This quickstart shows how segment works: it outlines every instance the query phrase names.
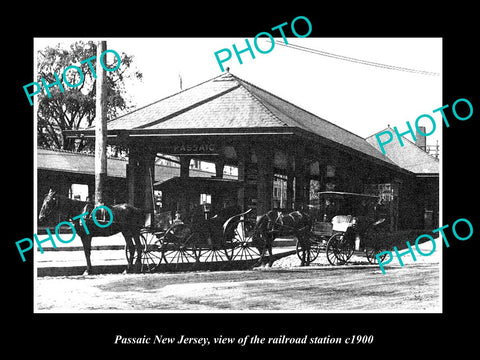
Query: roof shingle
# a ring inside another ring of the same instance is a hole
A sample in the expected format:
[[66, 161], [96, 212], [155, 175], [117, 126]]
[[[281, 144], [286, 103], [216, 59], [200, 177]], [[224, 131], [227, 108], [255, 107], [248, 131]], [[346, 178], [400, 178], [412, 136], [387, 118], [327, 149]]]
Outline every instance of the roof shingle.
[[[401, 146], [396, 136], [393, 136], [393, 140], [391, 142], [384, 145], [386, 156], [399, 166], [402, 168], [417, 174], [439, 174], [439, 160], [430, 155], [415, 144], [405, 137], [402, 137], [404, 146]], [[366, 141], [381, 152], [380, 147], [374, 134], [367, 138]], [[393, 128], [388, 127], [385, 129], [377, 133], [384, 131], [389, 131], [394, 134]]]
[[319, 117], [227, 72], [209, 80], [109, 121], [107, 130], [159, 130], [200, 129], [255, 128], [276, 127], [297, 128], [319, 136], [336, 143], [387, 163], [391, 165], [395, 165], [390, 159], [368, 143], [365, 139]]

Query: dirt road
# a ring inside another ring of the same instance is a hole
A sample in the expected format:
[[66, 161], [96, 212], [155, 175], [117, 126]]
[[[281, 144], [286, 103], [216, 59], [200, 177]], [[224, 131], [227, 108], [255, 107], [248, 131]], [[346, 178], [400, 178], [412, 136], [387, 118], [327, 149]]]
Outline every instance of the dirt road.
[[356, 265], [344, 267], [321, 266], [306, 268], [276, 268], [248, 271], [235, 271], [110, 275], [55, 277], [44, 277], [37, 279], [35, 288], [38, 311], [78, 312], [93, 311], [188, 311], [303, 311], [311, 312], [322, 311], [421, 312], [437, 312], [441, 311], [440, 268], [439, 263], [414, 263], [404, 267], [391, 267], [384, 276], [378, 266], [360, 266]]

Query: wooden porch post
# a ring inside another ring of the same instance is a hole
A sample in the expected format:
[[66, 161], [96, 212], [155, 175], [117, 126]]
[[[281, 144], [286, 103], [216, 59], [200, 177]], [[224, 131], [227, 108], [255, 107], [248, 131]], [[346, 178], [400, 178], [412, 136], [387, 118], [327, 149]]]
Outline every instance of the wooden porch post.
[[287, 172], [287, 191], [286, 208], [290, 210], [294, 209], [293, 208], [294, 192], [293, 181], [295, 176], [294, 169], [294, 157], [289, 155], [288, 157]]
[[139, 154], [136, 150], [136, 146], [131, 144], [129, 148], [129, 159], [126, 170], [127, 179], [128, 195], [128, 203], [131, 205], [136, 206], [137, 200], [137, 194], [136, 189], [138, 185], [137, 177], [139, 164]]
[[223, 172], [225, 165], [225, 159], [221, 158], [216, 161], [215, 160], [215, 164], [216, 178], [223, 178]]
[[273, 152], [269, 149], [261, 148], [256, 151], [257, 159], [258, 172], [257, 187], [257, 218], [272, 209], [273, 176]]
[[245, 195], [246, 179], [245, 172], [246, 168], [245, 164], [248, 153], [248, 148], [241, 146], [235, 148], [237, 156], [238, 180], [238, 181], [242, 182], [242, 186], [238, 189], [237, 196], [237, 204], [241, 207], [242, 211], [245, 211]]
[[308, 203], [308, 198], [306, 198], [306, 190], [308, 187], [308, 179], [305, 161], [304, 160], [304, 153], [303, 149], [295, 154], [295, 210], [299, 210]]
[[190, 164], [191, 158], [190, 156], [180, 156], [180, 177], [182, 178], [189, 177]]
[[145, 147], [138, 144], [135, 144], [130, 147], [129, 156], [129, 161], [127, 165], [127, 176], [128, 198], [128, 203], [136, 207], [144, 209], [147, 213], [154, 214], [154, 206], [153, 187], [155, 167], [155, 159], [156, 153], [148, 147]]
[[147, 213], [149, 217], [148, 221], [151, 223], [155, 211], [154, 198], [154, 192], [153, 187], [155, 176], [155, 163], [156, 153], [150, 149], [146, 149], [143, 159], [142, 164], [143, 181], [144, 189], [143, 199], [144, 198], [143, 204], [143, 208]]

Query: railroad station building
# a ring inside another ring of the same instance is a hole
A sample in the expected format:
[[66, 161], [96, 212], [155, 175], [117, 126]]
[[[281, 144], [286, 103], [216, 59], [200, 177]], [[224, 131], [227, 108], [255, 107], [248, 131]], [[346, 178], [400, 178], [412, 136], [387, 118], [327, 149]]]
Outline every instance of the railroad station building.
[[[232, 201], [244, 209], [252, 208], [258, 217], [275, 207], [285, 209], [298, 209], [305, 205], [315, 203], [318, 191], [332, 190], [360, 193], [374, 193], [384, 196], [389, 202], [392, 229], [409, 228], [424, 228], [425, 210], [432, 210], [437, 218], [433, 223], [438, 223], [438, 210], [429, 209], [438, 205], [438, 186], [432, 188], [432, 183], [438, 182], [438, 166], [426, 175], [403, 165], [390, 156], [386, 156], [369, 141], [307, 111], [226, 71], [214, 78], [108, 121], [108, 143], [125, 145], [129, 150], [128, 162], [125, 163], [126, 175], [125, 192], [129, 203], [153, 211], [152, 188], [159, 189], [170, 195], [167, 210], [185, 212], [193, 205], [202, 201], [198, 194], [211, 197], [212, 212]], [[159, 182], [155, 162], [158, 154], [178, 156], [181, 172], [173, 179]], [[190, 170], [191, 160], [215, 163], [215, 173], [211, 181], [196, 181]], [[86, 138], [95, 136], [95, 128], [64, 132], [70, 137]], [[225, 179], [223, 170], [226, 165], [239, 169], [236, 179]], [[430, 197], [418, 196], [430, 192]], [[429, 197], [437, 199], [436, 204]]]
[[[75, 200], [85, 201], [94, 198], [95, 184], [94, 154], [81, 153], [72, 151], [53, 149], [39, 147], [37, 151], [37, 209], [40, 210], [44, 198], [50, 189]], [[127, 159], [116, 157], [109, 157], [107, 163], [107, 183], [105, 187], [106, 197], [112, 204], [128, 202], [126, 174]], [[155, 182], [162, 183], [180, 175], [180, 166], [175, 160], [166, 158], [158, 158], [155, 163]], [[214, 168], [197, 161], [191, 161], [189, 173], [196, 178], [208, 178], [215, 174]], [[225, 168], [223, 177], [227, 179], [237, 179], [236, 173], [229, 168]], [[155, 205], [157, 210], [162, 206], [161, 197], [155, 195]], [[61, 219], [50, 219], [51, 225], [55, 226]]]

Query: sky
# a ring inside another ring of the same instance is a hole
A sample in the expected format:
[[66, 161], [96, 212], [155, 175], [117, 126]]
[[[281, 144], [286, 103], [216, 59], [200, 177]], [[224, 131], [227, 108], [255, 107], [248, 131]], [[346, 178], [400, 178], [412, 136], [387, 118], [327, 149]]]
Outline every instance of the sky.
[[[361, 60], [436, 73], [436, 76], [394, 70], [347, 61], [297, 50], [290, 46], [275, 45], [272, 51], [266, 54], [258, 53], [253, 44], [253, 37], [248, 39], [253, 48], [255, 59], [247, 52], [241, 54], [243, 64], [239, 63], [233, 51], [232, 43], [240, 50], [245, 48], [245, 38], [36, 38], [35, 43], [36, 50], [61, 43], [66, 45], [77, 40], [106, 40], [108, 49], [133, 55], [135, 67], [143, 73], [143, 80], [126, 84], [128, 95], [137, 107], [146, 105], [180, 91], [180, 76], [183, 90], [222, 74], [214, 53], [227, 47], [232, 53], [232, 58], [222, 65], [230, 68], [231, 73], [355, 134], [365, 138], [382, 130], [388, 125], [397, 127], [400, 132], [407, 131], [407, 120], [414, 126], [416, 118], [423, 114], [430, 114], [437, 121], [437, 129], [427, 140], [427, 144], [432, 145], [441, 140], [441, 114], [431, 112], [442, 106], [442, 38], [303, 38], [287, 37], [288, 43]], [[271, 46], [267, 38], [260, 38], [258, 44], [261, 49], [267, 49]], [[426, 118], [418, 124], [425, 125], [428, 133], [432, 126]], [[283, 39], [279, 37], [274, 40], [283, 43]]]

